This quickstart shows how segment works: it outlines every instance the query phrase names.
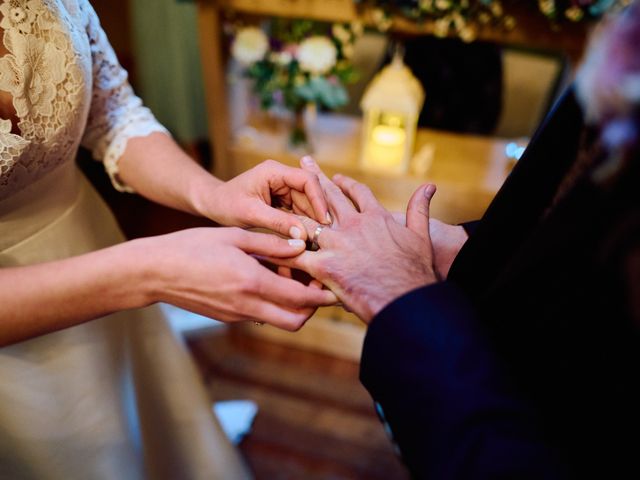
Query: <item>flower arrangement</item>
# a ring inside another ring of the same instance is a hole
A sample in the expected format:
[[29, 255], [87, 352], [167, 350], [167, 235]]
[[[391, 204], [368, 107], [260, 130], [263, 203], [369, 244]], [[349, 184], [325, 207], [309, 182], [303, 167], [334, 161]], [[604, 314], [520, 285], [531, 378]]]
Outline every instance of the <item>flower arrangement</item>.
[[283, 108], [294, 113], [294, 124], [290, 140], [293, 147], [308, 144], [303, 119], [303, 113], [307, 105], [312, 104], [327, 110], [335, 110], [345, 105], [349, 100], [345, 85], [356, 81], [358, 76], [350, 60], [353, 54], [355, 40], [362, 34], [363, 28], [360, 23], [342, 24], [329, 24], [305, 20], [270, 19], [260, 28], [253, 26], [239, 28], [234, 38], [231, 51], [233, 56], [244, 68], [244, 75], [252, 81], [252, 90], [259, 100], [262, 109]]
[[[489, 26], [511, 30], [516, 27], [516, 21], [511, 8], [519, 2], [515, 0], [437, 0], [354, 0], [356, 3], [373, 7], [372, 19], [379, 30], [385, 31], [392, 26], [392, 15], [399, 15], [416, 22], [433, 21], [433, 32], [435, 36], [445, 37], [451, 34], [457, 35], [462, 41], [469, 42], [475, 40], [478, 28]], [[537, 9], [555, 24], [565, 19], [572, 22], [598, 18], [612, 8], [629, 2], [629, 0], [530, 0], [532, 4], [536, 4]]]

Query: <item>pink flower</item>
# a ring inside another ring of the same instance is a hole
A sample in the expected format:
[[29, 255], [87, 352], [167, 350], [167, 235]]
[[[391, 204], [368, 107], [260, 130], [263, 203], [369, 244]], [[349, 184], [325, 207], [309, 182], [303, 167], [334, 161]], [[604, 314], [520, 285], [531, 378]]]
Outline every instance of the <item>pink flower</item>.
[[287, 53], [291, 55], [293, 58], [297, 58], [298, 49], [298, 45], [296, 44], [286, 44], [282, 50], [282, 51]]

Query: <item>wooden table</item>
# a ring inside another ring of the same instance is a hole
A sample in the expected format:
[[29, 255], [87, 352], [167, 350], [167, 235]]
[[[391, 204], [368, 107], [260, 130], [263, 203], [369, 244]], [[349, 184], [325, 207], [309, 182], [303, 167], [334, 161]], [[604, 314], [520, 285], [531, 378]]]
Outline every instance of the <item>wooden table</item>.
[[[416, 151], [408, 175], [394, 176], [364, 171], [358, 164], [361, 134], [361, 122], [358, 118], [335, 114], [319, 115], [315, 121], [307, 122], [314, 157], [329, 176], [338, 173], [346, 174], [370, 186], [381, 202], [390, 210], [404, 211], [411, 194], [422, 184], [428, 181], [438, 184], [438, 192], [432, 203], [433, 215], [446, 222], [457, 223], [480, 218], [509, 172], [510, 162], [505, 155], [505, 147], [509, 140], [485, 136], [462, 134], [419, 128], [416, 138]], [[288, 124], [284, 121], [278, 121], [263, 115], [251, 119], [248, 125], [233, 133], [229, 152], [233, 175], [242, 172], [269, 158], [297, 167], [301, 153], [292, 151], [287, 146]]]

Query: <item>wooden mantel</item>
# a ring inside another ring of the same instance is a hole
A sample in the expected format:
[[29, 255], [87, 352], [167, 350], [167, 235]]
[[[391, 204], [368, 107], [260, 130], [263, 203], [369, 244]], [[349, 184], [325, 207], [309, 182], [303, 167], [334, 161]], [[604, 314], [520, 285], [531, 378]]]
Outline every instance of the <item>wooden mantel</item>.
[[[588, 28], [586, 23], [563, 22], [561, 26], [554, 26], [538, 11], [532, 0], [531, 5], [523, 5], [521, 1], [509, 6], [509, 13], [513, 14], [517, 21], [517, 27], [510, 31], [489, 27], [480, 28], [477, 39], [497, 43], [558, 51], [563, 51], [573, 58], [579, 57], [582, 52]], [[336, 22], [349, 22], [359, 19], [371, 25], [371, 9], [357, 6], [353, 0], [198, 0], [202, 2], [216, 4], [221, 9], [244, 14], [263, 16], [276, 16], [288, 18], [306, 18], [323, 21]], [[407, 34], [421, 35], [433, 33], [434, 25], [430, 20], [419, 24], [402, 17], [395, 17], [393, 21], [392, 31]]]

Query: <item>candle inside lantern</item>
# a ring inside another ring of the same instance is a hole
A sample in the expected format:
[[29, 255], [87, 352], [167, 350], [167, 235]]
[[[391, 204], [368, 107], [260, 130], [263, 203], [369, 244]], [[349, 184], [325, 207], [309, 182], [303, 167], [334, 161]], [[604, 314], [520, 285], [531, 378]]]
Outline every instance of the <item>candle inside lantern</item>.
[[402, 174], [407, 172], [410, 158], [412, 154], [417, 121], [424, 97], [423, 91], [419, 83], [404, 64], [400, 56], [396, 55], [392, 63], [378, 74], [365, 93], [361, 105], [364, 112], [363, 138], [361, 164], [364, 169], [393, 174]]
[[364, 167], [375, 170], [380, 169], [387, 171], [400, 169], [402, 168], [405, 151], [405, 144], [407, 140], [407, 134], [404, 127], [403, 116], [386, 113], [377, 115], [377, 124], [370, 129], [370, 141], [365, 143]]

